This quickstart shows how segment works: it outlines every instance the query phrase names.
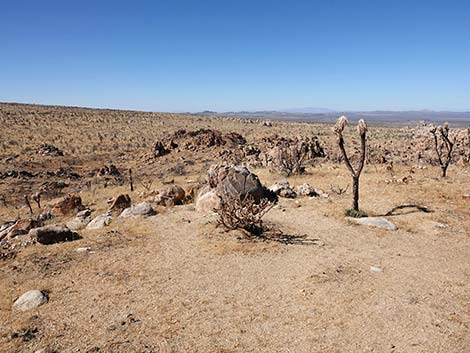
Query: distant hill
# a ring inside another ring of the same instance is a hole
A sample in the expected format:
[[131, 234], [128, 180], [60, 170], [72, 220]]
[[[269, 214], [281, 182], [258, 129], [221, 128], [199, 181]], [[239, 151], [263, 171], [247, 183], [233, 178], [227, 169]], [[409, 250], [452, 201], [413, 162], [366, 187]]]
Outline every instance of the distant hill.
[[334, 123], [339, 115], [346, 115], [353, 122], [361, 118], [366, 120], [369, 124], [384, 125], [413, 125], [420, 121], [437, 123], [438, 124], [447, 121], [452, 125], [458, 127], [466, 127], [470, 125], [470, 112], [433, 111], [429, 110], [409, 111], [345, 111], [341, 112], [322, 108], [300, 108], [287, 111], [249, 111], [227, 112], [215, 112], [211, 111], [196, 113], [198, 115], [216, 115], [247, 118], [302, 121], [330, 123]]

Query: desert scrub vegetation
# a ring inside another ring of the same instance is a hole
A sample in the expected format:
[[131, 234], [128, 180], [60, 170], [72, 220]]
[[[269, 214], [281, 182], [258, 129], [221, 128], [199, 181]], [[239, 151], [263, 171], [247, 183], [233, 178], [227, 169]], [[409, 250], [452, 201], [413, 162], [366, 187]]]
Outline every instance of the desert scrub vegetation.
[[231, 230], [242, 229], [254, 235], [259, 235], [263, 233], [263, 226], [262, 219], [265, 214], [271, 210], [275, 203], [267, 198], [262, 198], [258, 203], [251, 194], [240, 195], [224, 194], [221, 198], [220, 206], [215, 211], [217, 214], [217, 225], [221, 226], [227, 230]]
[[433, 136], [434, 147], [438, 160], [439, 165], [441, 169], [441, 176], [446, 177], [448, 167], [452, 159], [452, 154], [454, 146], [455, 140], [451, 141], [449, 134], [449, 127], [447, 122], [441, 126], [437, 126], [431, 125], [430, 132]]
[[279, 171], [287, 176], [291, 176], [293, 174], [303, 174], [305, 171], [304, 161], [307, 155], [307, 147], [304, 142], [300, 141], [299, 143], [293, 146], [280, 146], [278, 150], [279, 155], [277, 159], [277, 167]]
[[353, 199], [352, 210], [356, 212], [349, 212], [352, 214], [356, 214], [357, 218], [361, 212], [359, 212], [359, 179], [364, 166], [365, 159], [366, 155], [366, 139], [367, 125], [363, 119], [359, 120], [357, 128], [360, 138], [361, 142], [360, 153], [360, 157], [357, 169], [354, 169], [352, 165], [345, 149], [344, 142], [343, 132], [348, 122], [347, 117], [342, 115], [338, 120], [334, 127], [334, 131], [337, 136], [337, 140], [338, 144], [340, 150], [344, 161], [347, 167], [351, 174], [353, 183]]

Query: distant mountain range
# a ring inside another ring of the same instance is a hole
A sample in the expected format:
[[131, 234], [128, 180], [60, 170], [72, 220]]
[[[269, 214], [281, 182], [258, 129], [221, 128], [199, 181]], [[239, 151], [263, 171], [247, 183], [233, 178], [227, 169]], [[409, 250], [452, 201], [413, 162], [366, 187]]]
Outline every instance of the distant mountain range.
[[208, 111], [193, 113], [196, 115], [216, 115], [233, 117], [281, 120], [305, 121], [331, 123], [335, 122], [338, 116], [345, 115], [353, 122], [359, 119], [365, 119], [369, 124], [392, 125], [412, 125], [419, 121], [441, 123], [448, 121], [452, 126], [465, 127], [470, 125], [470, 112], [434, 111], [429, 110], [409, 111], [338, 111], [324, 108], [310, 108], [304, 108], [288, 109], [281, 111], [274, 110], [256, 111], [222, 112]]

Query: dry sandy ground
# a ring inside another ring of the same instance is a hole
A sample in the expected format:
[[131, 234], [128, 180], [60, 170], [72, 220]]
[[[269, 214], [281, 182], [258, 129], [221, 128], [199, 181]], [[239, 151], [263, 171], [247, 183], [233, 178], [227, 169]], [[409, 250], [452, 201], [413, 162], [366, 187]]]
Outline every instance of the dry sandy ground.
[[[47, 246], [38, 245], [24, 249], [16, 258], [0, 263], [0, 352], [32, 352], [41, 348], [59, 352], [341, 352], [470, 353], [470, 220], [469, 201], [461, 198], [470, 182], [470, 171], [450, 169], [448, 182], [433, 178], [438, 170], [418, 170], [409, 184], [384, 184], [384, 170], [368, 167], [362, 177], [362, 207], [370, 213], [381, 214], [400, 204], [413, 202], [430, 207], [431, 213], [416, 212], [387, 217], [398, 225], [399, 231], [392, 232], [348, 224], [341, 215], [350, 202], [350, 194], [323, 199], [300, 198], [296, 201], [284, 199], [266, 217], [268, 222], [283, 230], [286, 235], [282, 240], [250, 240], [235, 232], [226, 233], [214, 227], [214, 215], [199, 215], [190, 204], [162, 210], [156, 217], [115, 223], [103, 230], [81, 232], [83, 240]], [[292, 184], [307, 182], [327, 190], [329, 183], [344, 185], [349, 181], [345, 168], [330, 167], [310, 170], [310, 175], [289, 179]], [[49, 290], [50, 301], [32, 312], [18, 313], [11, 310], [13, 299], [29, 289]], [[280, 177], [259, 169], [261, 180], [268, 184]], [[76, 253], [76, 247], [91, 246], [90, 253]], [[83, 193], [85, 203], [90, 202], [92, 196]], [[371, 272], [371, 266], [380, 267], [382, 272]]]

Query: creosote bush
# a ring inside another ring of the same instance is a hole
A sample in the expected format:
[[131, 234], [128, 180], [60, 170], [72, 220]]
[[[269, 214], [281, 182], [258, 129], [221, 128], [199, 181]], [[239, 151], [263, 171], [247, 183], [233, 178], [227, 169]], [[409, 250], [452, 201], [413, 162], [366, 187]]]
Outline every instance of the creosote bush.
[[216, 221], [218, 225], [222, 226], [228, 230], [242, 229], [256, 235], [262, 234], [263, 230], [262, 218], [274, 205], [276, 203], [266, 198], [262, 198], [257, 204], [253, 196], [250, 194], [239, 196], [229, 194], [225, 194], [221, 199], [221, 203], [219, 208], [214, 210], [218, 216]]

